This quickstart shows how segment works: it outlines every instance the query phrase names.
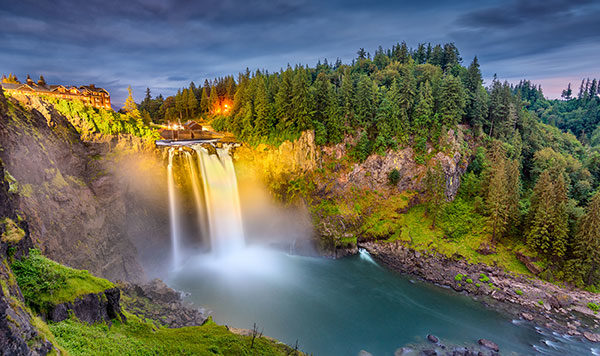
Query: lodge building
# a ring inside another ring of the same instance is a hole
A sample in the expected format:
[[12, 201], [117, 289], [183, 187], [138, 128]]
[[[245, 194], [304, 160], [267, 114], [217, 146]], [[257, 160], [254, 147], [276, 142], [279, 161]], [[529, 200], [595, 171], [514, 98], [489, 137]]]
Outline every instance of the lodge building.
[[81, 100], [84, 104], [97, 108], [111, 109], [110, 99], [110, 95], [107, 90], [97, 87], [93, 84], [78, 87], [74, 86], [54, 85], [50, 85], [46, 84], [42, 77], [37, 83], [28, 77], [26, 83], [15, 82], [7, 82], [7, 78], [3, 76], [1, 84], [0, 84], [5, 91], [11, 94], [18, 94], [30, 96], [47, 96], [70, 100]]

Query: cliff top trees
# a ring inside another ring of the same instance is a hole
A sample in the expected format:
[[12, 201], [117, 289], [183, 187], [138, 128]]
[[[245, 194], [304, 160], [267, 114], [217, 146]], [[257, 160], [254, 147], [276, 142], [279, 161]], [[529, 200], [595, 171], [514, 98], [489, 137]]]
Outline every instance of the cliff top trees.
[[131, 86], [128, 86], [128, 96], [126, 100], [122, 109], [124, 112], [134, 118], [140, 118], [141, 116], [136, 103], [135, 102], [132, 95], [132, 90]]

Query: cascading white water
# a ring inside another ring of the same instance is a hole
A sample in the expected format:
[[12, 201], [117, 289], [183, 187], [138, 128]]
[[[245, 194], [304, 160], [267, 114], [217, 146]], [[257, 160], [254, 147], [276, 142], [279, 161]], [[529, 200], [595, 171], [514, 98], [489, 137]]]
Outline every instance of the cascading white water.
[[198, 153], [198, 162], [204, 188], [209, 226], [209, 231], [211, 246], [211, 252], [217, 255], [221, 255], [241, 249], [244, 245], [244, 236], [237, 181], [232, 159], [227, 148], [216, 148], [217, 154], [209, 154], [208, 150], [200, 145], [193, 145], [194, 150]]
[[173, 171], [173, 159], [175, 152], [175, 148], [170, 148], [168, 156], [168, 165], [167, 169], [168, 177], [168, 185], [169, 207], [172, 251], [172, 262], [174, 267], [178, 267], [180, 263], [180, 234], [179, 217], [177, 209], [177, 201]]
[[196, 171], [196, 165], [193, 157], [191, 153], [186, 151], [185, 154], [187, 159], [190, 176], [191, 180], [190, 183], [192, 187], [196, 209], [198, 230], [202, 235], [208, 233], [206, 226], [207, 222], [205, 218], [205, 207], [204, 200], [201, 193], [200, 181], [197, 176]]

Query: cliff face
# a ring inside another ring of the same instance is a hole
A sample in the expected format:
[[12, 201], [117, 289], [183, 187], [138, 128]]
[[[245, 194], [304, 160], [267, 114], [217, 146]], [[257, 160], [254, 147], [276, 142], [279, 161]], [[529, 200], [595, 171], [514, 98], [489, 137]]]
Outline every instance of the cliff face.
[[[460, 178], [465, 172], [468, 165], [470, 149], [463, 149], [463, 144], [470, 145], [463, 135], [464, 129], [459, 127], [456, 135], [453, 130], [449, 131], [445, 150], [434, 154], [433, 147], [428, 147], [427, 156], [430, 157], [428, 161], [419, 163], [416, 159], [418, 155], [411, 146], [398, 150], [388, 150], [385, 155], [372, 154], [362, 163], [354, 163], [347, 169], [340, 169], [334, 176], [335, 180], [321, 186], [322, 189], [331, 190], [335, 193], [341, 194], [353, 187], [361, 189], [367, 189], [393, 193], [408, 191], [423, 192], [423, 179], [426, 175], [429, 166], [439, 163], [443, 169], [446, 179], [446, 196], [449, 201], [454, 199], [460, 185]], [[320, 165], [331, 163], [336, 164], [349, 154], [346, 142], [334, 146], [324, 147]], [[399, 173], [399, 182], [393, 186], [390, 185], [388, 175], [395, 168]]]
[[[27, 224], [19, 219], [16, 208], [18, 204], [18, 197], [11, 188], [11, 180], [5, 171], [3, 163], [0, 159], [0, 291], [0, 354], [13, 355], [44, 355], [54, 348], [49, 341], [37, 327], [35, 318], [25, 306], [24, 300], [8, 262], [9, 256], [19, 257], [27, 253], [32, 245]], [[5, 110], [7, 104], [0, 88], [0, 110]]]
[[50, 105], [36, 97], [20, 101], [10, 98], [0, 103], [0, 157], [13, 180], [13, 188], [20, 196], [18, 207], [30, 227], [33, 242], [47, 256], [66, 265], [81, 269], [86, 269], [97, 275], [110, 279], [141, 280], [144, 272], [137, 261], [135, 248], [126, 234], [126, 200], [116, 178], [101, 160], [107, 149], [107, 145], [102, 143], [95, 144], [83, 142], [73, 126]]

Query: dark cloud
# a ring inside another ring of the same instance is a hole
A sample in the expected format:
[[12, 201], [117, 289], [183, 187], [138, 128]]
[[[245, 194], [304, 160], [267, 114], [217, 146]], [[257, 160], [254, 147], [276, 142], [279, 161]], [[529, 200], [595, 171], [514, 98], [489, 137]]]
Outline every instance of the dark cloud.
[[[82, 83], [95, 82], [110, 89], [116, 106], [124, 101], [127, 86], [132, 85], [136, 98], [141, 99], [146, 85], [155, 93], [171, 94], [191, 81], [202, 83], [204, 79], [256, 68], [275, 71], [289, 64], [314, 64], [318, 59], [339, 57], [345, 61], [351, 60], [360, 46], [372, 52], [380, 44], [386, 47], [403, 40], [414, 46], [419, 42], [455, 41], [466, 59], [479, 54], [485, 71], [514, 76], [526, 69], [528, 75], [557, 76], [561, 64], [572, 62], [567, 55], [574, 45], [590, 49], [599, 43], [599, 7], [591, 1], [515, 1], [511, 3], [496, 2], [424, 0], [417, 2], [340, 0], [330, 1], [308, 0], [137, 0], [131, 1], [107, 0], [68, 1], [0, 0], [0, 40], [2, 47], [0, 54], [0, 69], [20, 74], [44, 75], [48, 81]], [[548, 54], [555, 61], [542, 68], [532, 63], [532, 57]], [[571, 65], [569, 70], [575, 75], [584, 69]], [[588, 70], [599, 67], [593, 63], [582, 67]]]

